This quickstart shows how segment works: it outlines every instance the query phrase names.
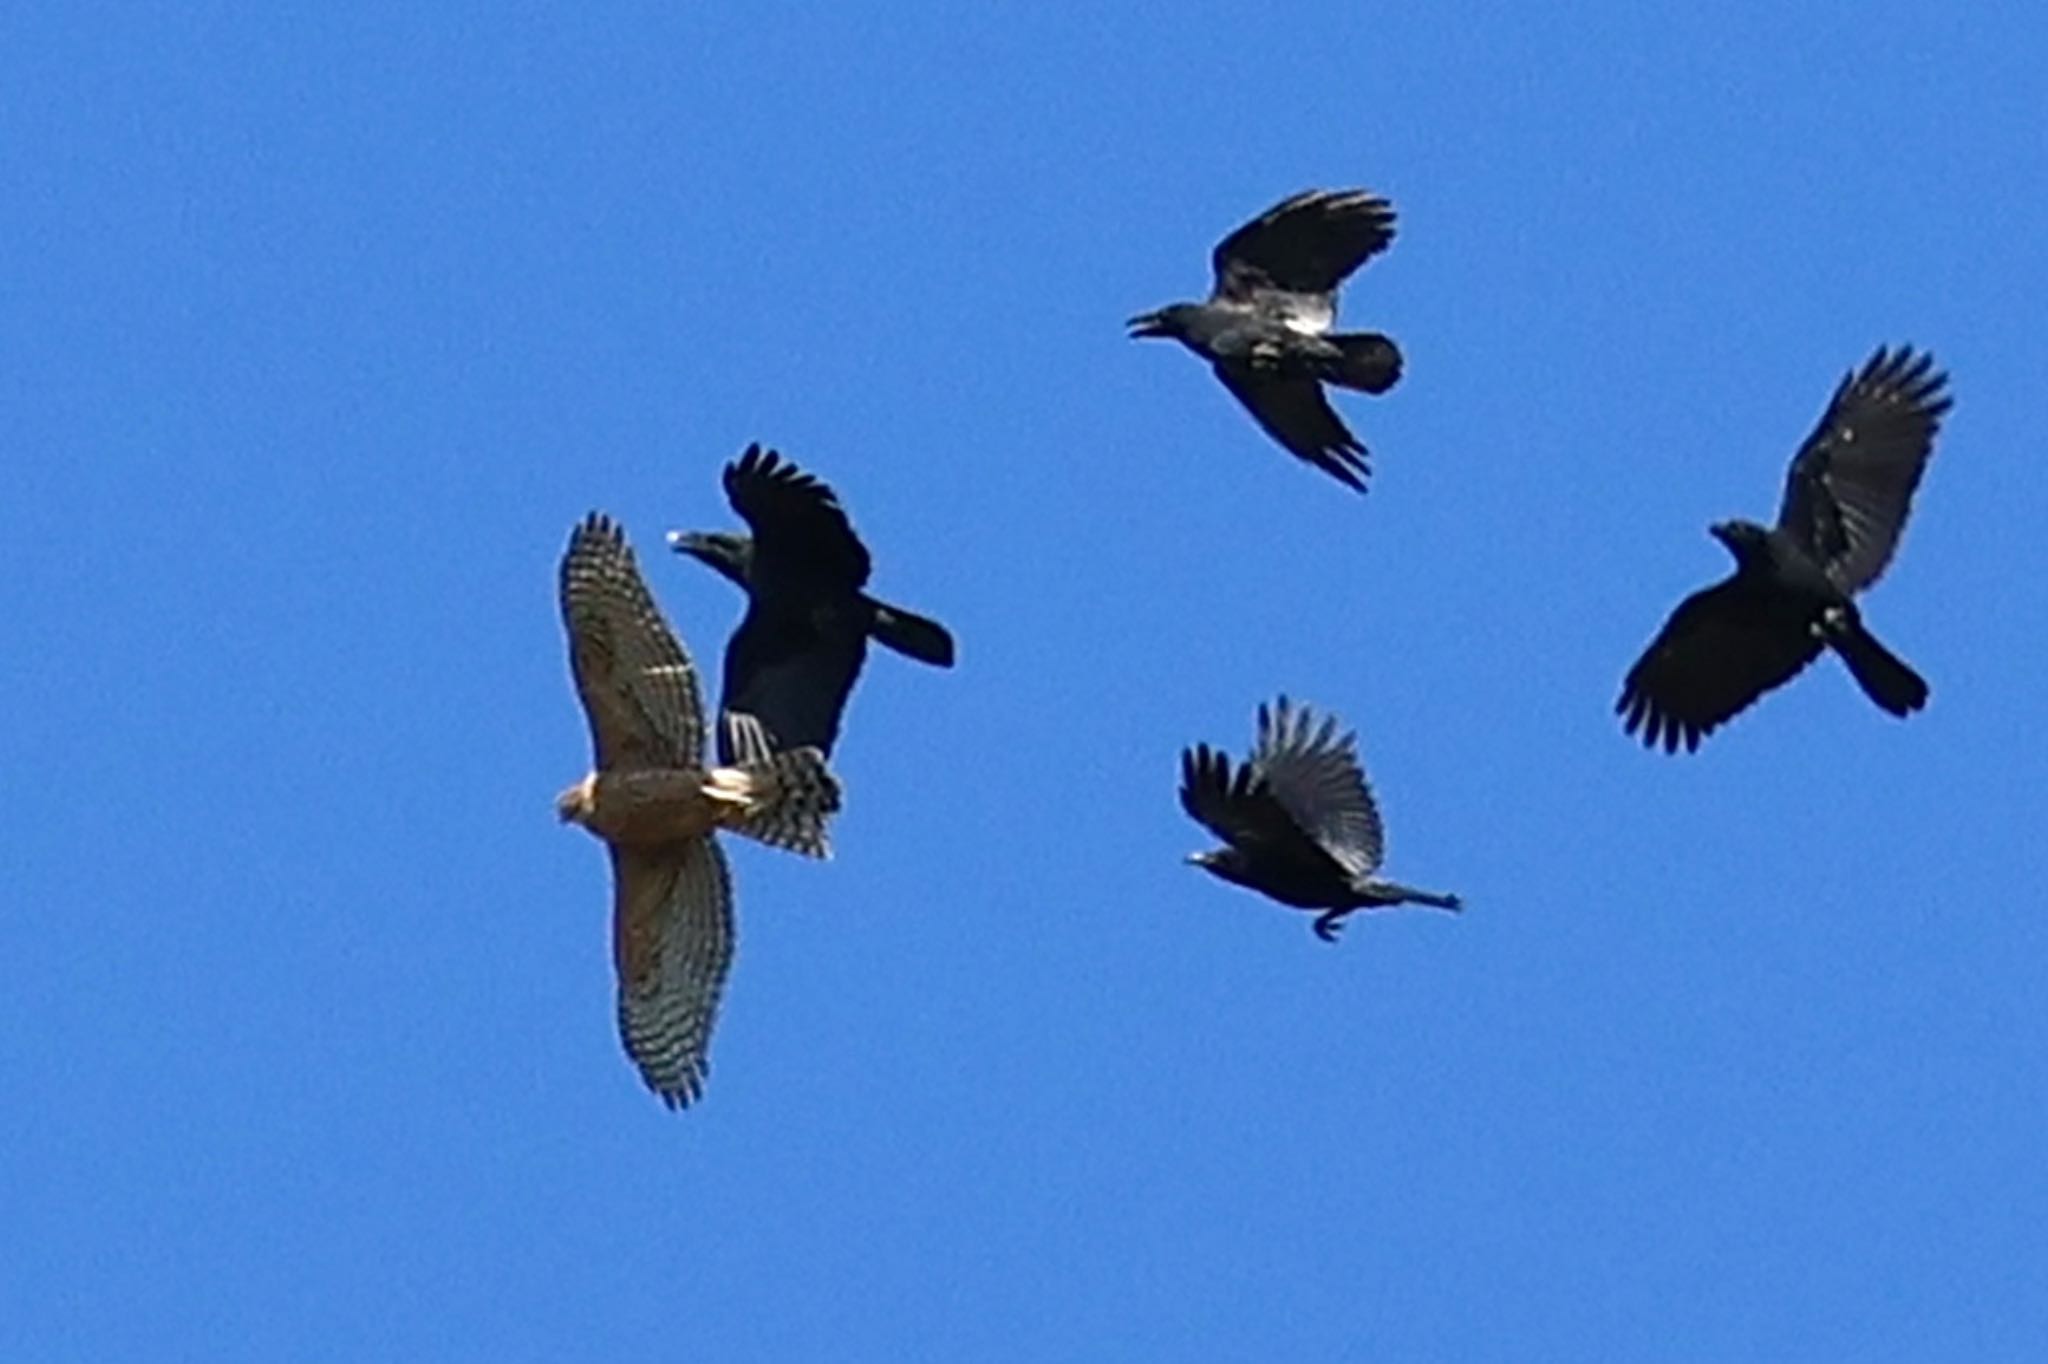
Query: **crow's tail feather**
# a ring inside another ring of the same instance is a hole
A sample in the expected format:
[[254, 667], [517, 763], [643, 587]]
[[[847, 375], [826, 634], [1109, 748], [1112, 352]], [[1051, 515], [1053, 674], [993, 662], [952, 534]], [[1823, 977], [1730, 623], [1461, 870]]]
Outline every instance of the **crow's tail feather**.
[[1328, 335], [1325, 339], [1340, 349], [1341, 357], [1324, 377], [1329, 381], [1343, 387], [1376, 394], [1390, 389], [1402, 375], [1402, 355], [1392, 339], [1380, 333], [1345, 333]]
[[953, 666], [955, 654], [954, 641], [949, 632], [938, 622], [901, 608], [875, 601], [872, 634], [877, 641], [903, 655], [936, 667], [949, 668]]
[[1929, 685], [1909, 665], [1892, 653], [1857, 621], [1852, 621], [1829, 636], [1829, 641], [1866, 694], [1874, 703], [1894, 716], [1902, 717], [1923, 707], [1929, 696]]
[[1462, 899], [1456, 894], [1434, 892], [1392, 883], [1385, 883], [1382, 889], [1400, 895], [1400, 902], [1421, 905], [1458, 913], [1463, 907]]

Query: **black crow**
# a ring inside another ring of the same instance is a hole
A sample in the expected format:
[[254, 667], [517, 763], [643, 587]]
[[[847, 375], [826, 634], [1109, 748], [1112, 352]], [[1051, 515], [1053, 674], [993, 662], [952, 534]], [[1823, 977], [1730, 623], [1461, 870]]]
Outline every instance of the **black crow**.
[[1185, 811], [1229, 846], [1189, 856], [1189, 862], [1292, 907], [1322, 911], [1312, 925], [1318, 937], [1333, 943], [1343, 919], [1353, 911], [1413, 903], [1454, 911], [1463, 908], [1459, 896], [1419, 890], [1372, 877], [1383, 861], [1384, 829], [1355, 750], [1355, 733], [1337, 737], [1335, 716], [1325, 717], [1318, 729], [1310, 707], [1292, 707], [1283, 695], [1274, 707], [1259, 706], [1257, 743], [1249, 759], [1233, 772], [1229, 757], [1202, 744], [1182, 751], [1180, 800]]
[[1851, 598], [1877, 580], [1895, 552], [1942, 417], [1953, 403], [1930, 355], [1880, 347], [1859, 372], [1843, 377], [1818, 425], [1793, 459], [1775, 528], [1735, 519], [1709, 528], [1737, 560], [1731, 576], [1683, 601], [1626, 677], [1616, 710], [1648, 747], [1695, 750], [1704, 736], [1803, 669], [1826, 647], [1836, 651], [1871, 701], [1897, 717], [1919, 710], [1929, 697], [1926, 681], [1868, 632]]
[[1213, 251], [1214, 286], [1207, 302], [1174, 304], [1129, 320], [1132, 337], [1171, 337], [1212, 363], [1216, 374], [1273, 439], [1295, 455], [1363, 493], [1368, 470], [1367, 452], [1328, 404], [1322, 383], [1378, 394], [1392, 387], [1401, 375], [1402, 357], [1393, 340], [1379, 333], [1335, 333], [1338, 285], [1393, 240], [1395, 215], [1388, 201], [1363, 190], [1310, 190], [1289, 197], [1224, 238]]
[[[954, 640], [939, 623], [868, 597], [863, 590], [871, 571], [871, 559], [829, 486], [756, 443], [723, 470], [723, 483], [729, 502], [751, 529], [752, 536], [721, 532], [669, 532], [670, 547], [706, 563], [749, 593], [748, 608], [725, 653], [722, 710], [757, 718], [777, 749], [812, 747], [829, 754], [871, 637], [907, 656], [940, 668], [953, 666]], [[731, 762], [729, 725], [719, 725], [721, 761]]]

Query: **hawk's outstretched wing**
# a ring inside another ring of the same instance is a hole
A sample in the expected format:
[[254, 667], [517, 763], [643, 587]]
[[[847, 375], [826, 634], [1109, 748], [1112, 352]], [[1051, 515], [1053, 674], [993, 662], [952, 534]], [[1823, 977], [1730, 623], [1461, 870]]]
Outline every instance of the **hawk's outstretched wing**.
[[1291, 453], [1360, 492], [1364, 492], [1369, 471], [1366, 449], [1343, 424], [1314, 377], [1257, 373], [1235, 366], [1218, 364], [1214, 368], [1219, 379], [1268, 434]]
[[1326, 331], [1335, 323], [1335, 292], [1343, 280], [1393, 240], [1395, 215], [1389, 202], [1362, 190], [1310, 190], [1289, 197], [1225, 237], [1213, 251], [1214, 299], [1258, 307], [1263, 312], [1286, 317], [1309, 330]]
[[1880, 347], [1859, 372], [1843, 377], [1815, 431], [1806, 440], [1790, 466], [1778, 524], [1822, 564], [1832, 582], [1845, 593], [1859, 592], [1880, 577], [1898, 544], [1942, 417], [1953, 403], [1944, 392], [1947, 374], [1933, 370], [1932, 356], [1904, 347], [1895, 352]]
[[1325, 716], [1318, 728], [1311, 707], [1294, 706], [1282, 695], [1273, 707], [1259, 706], [1257, 739], [1249, 765], [1297, 826], [1305, 832], [1353, 878], [1362, 878], [1377, 870], [1384, 857], [1384, 833], [1381, 819], [1356, 753], [1354, 733], [1338, 736], [1335, 716]]
[[1796, 620], [1789, 620], [1734, 576], [1691, 595], [1678, 606], [1627, 676], [1616, 709], [1630, 735], [1639, 732], [1646, 747], [1695, 751], [1703, 737], [1768, 692], [1790, 680], [1819, 654], [1822, 642]]
[[648, 1087], [673, 1109], [700, 1098], [708, 1075], [708, 1050], [719, 1001], [733, 956], [735, 935], [729, 875], [723, 852], [709, 835], [653, 851], [609, 845], [615, 883], [614, 958], [618, 984], [618, 1019], [622, 1041]]
[[591, 727], [597, 767], [697, 767], [701, 761], [704, 721], [693, 665], [651, 597], [619, 525], [595, 511], [575, 528], [560, 566], [560, 598], [576, 686]]

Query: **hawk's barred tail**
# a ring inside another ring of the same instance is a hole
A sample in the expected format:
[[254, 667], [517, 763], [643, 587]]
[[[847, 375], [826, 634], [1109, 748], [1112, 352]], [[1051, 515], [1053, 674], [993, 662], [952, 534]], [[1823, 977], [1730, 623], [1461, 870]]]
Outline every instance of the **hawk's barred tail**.
[[732, 826], [734, 831], [773, 846], [820, 859], [829, 856], [828, 819], [841, 808], [841, 789], [818, 748], [807, 747], [771, 753], [766, 731], [751, 716], [729, 712], [725, 720], [738, 769], [747, 775], [751, 788], [759, 794], [756, 806]]
[[766, 762], [740, 764], [759, 788], [769, 793], [766, 799], [734, 826], [735, 831], [775, 847], [818, 858], [829, 857], [827, 821], [841, 806], [841, 790], [819, 749], [808, 747], [777, 754]]

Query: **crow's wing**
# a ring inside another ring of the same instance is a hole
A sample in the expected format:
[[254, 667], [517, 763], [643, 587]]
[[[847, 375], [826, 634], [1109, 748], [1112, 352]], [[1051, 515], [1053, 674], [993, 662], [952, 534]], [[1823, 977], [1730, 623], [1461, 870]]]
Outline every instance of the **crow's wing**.
[[1235, 366], [1216, 365], [1214, 369], [1219, 379], [1270, 436], [1290, 452], [1361, 493], [1365, 491], [1369, 466], [1365, 446], [1348, 430], [1329, 403], [1318, 381], [1312, 378], [1246, 370]]
[[1248, 762], [1234, 769], [1228, 756], [1203, 744], [1182, 751], [1180, 801], [1185, 812], [1221, 840], [1253, 860], [1275, 867], [1327, 867], [1331, 859], [1311, 835], [1298, 825]]
[[1231, 233], [1215, 247], [1212, 258], [1215, 280], [1211, 298], [1256, 307], [1312, 331], [1327, 331], [1336, 321], [1335, 293], [1342, 281], [1393, 240], [1395, 216], [1390, 203], [1363, 190], [1310, 190], [1289, 197]]
[[1822, 643], [1795, 618], [1773, 609], [1767, 590], [1759, 591], [1732, 576], [1683, 600], [1627, 675], [1616, 707], [1629, 734], [1640, 733], [1646, 747], [1695, 751], [1701, 739], [1769, 691], [1790, 680], [1818, 655]]
[[1355, 734], [1338, 735], [1335, 716], [1325, 716], [1319, 727], [1309, 706], [1292, 706], [1284, 695], [1270, 708], [1262, 703], [1258, 712], [1258, 735], [1249, 765], [1291, 819], [1352, 877], [1361, 879], [1379, 868], [1384, 856], [1383, 824], [1355, 750]]
[[[778, 749], [812, 746], [829, 755], [850, 693], [865, 659], [869, 608], [859, 592], [869, 576], [871, 561], [830, 488], [771, 451], [754, 444], [724, 470], [724, 485], [731, 504], [749, 526], [753, 537], [748, 610], [726, 649], [722, 710], [758, 718]], [[733, 759], [724, 725], [719, 732], [721, 761]]]
[[1818, 425], [1792, 461], [1777, 524], [1822, 564], [1830, 580], [1845, 593], [1859, 592], [1882, 575], [1897, 546], [1941, 420], [1953, 402], [1944, 391], [1947, 374], [1934, 370], [1932, 356], [1904, 347], [1895, 352], [1879, 347], [1860, 372], [1843, 377]]
[[776, 591], [782, 583], [802, 583], [813, 588], [853, 593], [864, 587], [871, 572], [871, 560], [830, 487], [778, 455], [755, 444], [724, 469], [723, 484], [731, 505], [749, 525], [754, 543], [752, 582], [757, 592], [765, 585]]

